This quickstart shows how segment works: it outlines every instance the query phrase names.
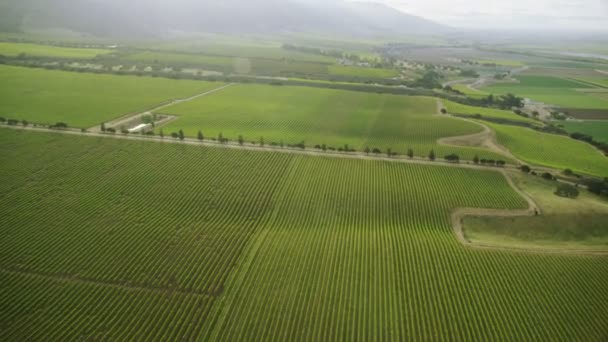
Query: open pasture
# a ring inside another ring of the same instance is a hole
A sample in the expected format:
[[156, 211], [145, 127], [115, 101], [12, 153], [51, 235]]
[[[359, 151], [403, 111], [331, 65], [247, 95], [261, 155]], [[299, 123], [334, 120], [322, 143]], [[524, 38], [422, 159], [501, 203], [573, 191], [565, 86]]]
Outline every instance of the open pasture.
[[608, 143], [608, 121], [566, 121], [557, 123], [558, 125], [562, 125], [568, 133], [583, 133], [587, 135], [591, 136], [597, 141]]
[[552, 167], [558, 169], [564, 169], [569, 168], [574, 171], [602, 177], [608, 176], [608, 159], [598, 150], [586, 143], [572, 139], [566, 136], [543, 133], [527, 128], [494, 124], [487, 124], [497, 132], [498, 142], [507, 147], [515, 156], [529, 163]]
[[474, 117], [480, 115], [485, 118], [499, 120], [505, 120], [530, 124], [538, 124], [538, 122], [532, 119], [520, 116], [511, 111], [493, 108], [470, 106], [447, 100], [442, 100], [449, 114], [456, 114]]
[[474, 98], [478, 98], [487, 97], [489, 94], [476, 89], [474, 89], [465, 84], [456, 84], [451, 86], [455, 90], [459, 91], [469, 97]]
[[333, 65], [328, 67], [329, 74], [333, 75], [366, 78], [390, 78], [398, 76], [398, 72], [394, 70], [374, 68], [370, 68], [349, 66], [343, 66]]
[[5, 153], [0, 154], [0, 192], [5, 200], [0, 202], [0, 323], [2, 340], [72, 339], [223, 340], [309, 340], [351, 338], [394, 340], [466, 339], [505, 340], [601, 340], [607, 333], [608, 265], [603, 258], [519, 253], [466, 249], [457, 242], [450, 226], [449, 210], [456, 207], [513, 209], [526, 207], [526, 202], [513, 191], [500, 173], [429, 166], [220, 149], [16, 131], [2, 129], [0, 142]]
[[61, 47], [44, 45], [21, 43], [0, 42], [0, 55], [2, 55], [14, 57], [24, 53], [27, 56], [64, 58], [79, 59], [90, 59], [100, 55], [108, 54], [112, 52], [111, 50], [103, 49], [75, 48]]
[[362, 152], [365, 146], [381, 148], [384, 152], [389, 148], [404, 155], [410, 147], [417, 156], [426, 156], [433, 148], [439, 158], [451, 153], [458, 153], [461, 158], [472, 159], [475, 154], [490, 159], [505, 159], [500, 156], [482, 149], [442, 146], [435, 143], [439, 138], [477, 133], [483, 129], [477, 125], [459, 120], [435, 115], [437, 108], [436, 100], [432, 98], [363, 93], [331, 89], [258, 85], [236, 85], [210, 96], [162, 109], [161, 113], [179, 115], [178, 119], [163, 128], [165, 133], [183, 130], [187, 136], [195, 137], [200, 129], [206, 137], [216, 137], [220, 134], [235, 141], [242, 134], [247, 142], [258, 142], [262, 136], [266, 144], [271, 143], [297, 144], [303, 141], [308, 148], [324, 144], [338, 148], [346, 144]]
[[178, 67], [182, 66], [206, 68], [210, 70], [219, 71], [226, 73], [267, 75], [272, 76], [311, 75], [328, 75], [328, 64], [316, 62], [285, 59], [256, 58], [240, 57], [214, 56], [190, 53], [186, 54], [182, 53], [158, 52], [145, 51], [136, 53], [125, 57], [131, 61], [147, 63], [155, 65]]
[[87, 128], [132, 112], [145, 110], [172, 99], [188, 97], [220, 86], [221, 84], [183, 80], [174, 80], [146, 77], [105, 75], [68, 72], [6, 66], [0, 66], [0, 78], [5, 81], [0, 85], [0, 116], [9, 119], [26, 120], [33, 123], [48, 124], [64, 122], [72, 127]]
[[520, 84], [511, 83], [497, 84], [482, 88], [483, 91], [496, 94], [502, 94], [511, 93], [537, 101], [565, 108], [598, 109], [608, 109], [608, 100], [585, 91], [594, 89], [592, 84], [569, 79], [545, 76], [516, 76], [520, 80]]
[[464, 220], [464, 232], [467, 240], [485, 245], [502, 246], [518, 248], [541, 248], [558, 249], [608, 251], [608, 201], [581, 189], [580, 194], [576, 199], [559, 197], [554, 194], [558, 183], [546, 180], [539, 176], [528, 175], [514, 170], [511, 175], [518, 187], [530, 195], [541, 208], [542, 214], [537, 216], [517, 217], [469, 217]]

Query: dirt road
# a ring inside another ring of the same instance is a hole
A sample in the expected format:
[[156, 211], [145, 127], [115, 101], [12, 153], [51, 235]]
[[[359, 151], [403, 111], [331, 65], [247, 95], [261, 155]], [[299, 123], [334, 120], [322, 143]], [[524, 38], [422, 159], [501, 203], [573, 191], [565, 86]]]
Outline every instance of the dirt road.
[[[194, 100], [198, 98], [210, 95], [225, 89], [236, 84], [234, 83], [230, 83], [225, 85], [211, 90], [206, 92], [194, 95], [190, 97], [181, 99], [177, 99], [165, 102], [157, 106], [146, 110], [141, 112], [127, 114], [119, 118], [105, 123], [106, 127], [118, 128], [140, 117], [149, 113], [161, 110], [170, 106]], [[97, 133], [101, 132], [101, 128], [99, 124], [86, 130]], [[166, 122], [159, 123], [156, 125], [165, 124]], [[167, 120], [171, 121], [172, 119]]]

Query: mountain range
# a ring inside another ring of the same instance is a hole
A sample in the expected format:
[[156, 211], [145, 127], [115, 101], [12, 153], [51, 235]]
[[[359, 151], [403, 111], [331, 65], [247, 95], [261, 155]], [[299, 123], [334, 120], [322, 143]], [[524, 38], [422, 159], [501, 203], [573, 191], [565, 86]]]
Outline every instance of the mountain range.
[[318, 33], [357, 37], [392, 36], [408, 34], [440, 34], [446, 31], [446, 27], [426, 19], [404, 13], [395, 9], [381, 4], [365, 2], [349, 2], [338, 0], [177, 0], [132, 0], [128, 1], [110, 0], [4, 0], [0, 7], [0, 31], [21, 31], [31, 29], [61, 29], [103, 37], [129, 36], [138, 37], [166, 36], [177, 32], [243, 34]]

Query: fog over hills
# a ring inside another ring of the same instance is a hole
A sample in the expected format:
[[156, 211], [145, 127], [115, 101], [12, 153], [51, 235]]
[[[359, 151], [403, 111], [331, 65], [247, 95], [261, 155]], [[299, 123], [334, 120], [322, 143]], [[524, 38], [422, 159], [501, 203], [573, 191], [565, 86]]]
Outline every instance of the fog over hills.
[[134, 0], [128, 1], [108, 0], [7, 0], [0, 7], [0, 29], [16, 31], [27, 29], [65, 29], [100, 36], [163, 36], [176, 32], [204, 32], [242, 34], [275, 33], [273, 34], [300, 32], [334, 34], [361, 37], [401, 34], [437, 34], [445, 31], [444, 27], [431, 21], [402, 12], [382, 4], [359, 2], [304, 0], [173, 0]]

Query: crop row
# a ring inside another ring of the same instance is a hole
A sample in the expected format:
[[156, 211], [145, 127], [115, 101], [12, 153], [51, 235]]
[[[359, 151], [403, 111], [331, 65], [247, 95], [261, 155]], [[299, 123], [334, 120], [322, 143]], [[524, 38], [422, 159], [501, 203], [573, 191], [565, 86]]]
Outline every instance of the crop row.
[[498, 172], [294, 155], [34, 133], [4, 129], [0, 133], [0, 197], [0, 339], [5, 340], [69, 340], [73, 339], [150, 340], [244, 340], [415, 339], [492, 340], [599, 340], [607, 334], [608, 267], [603, 258], [554, 256], [464, 249], [453, 236], [448, 215], [453, 207], [520, 208], [527, 206]]

